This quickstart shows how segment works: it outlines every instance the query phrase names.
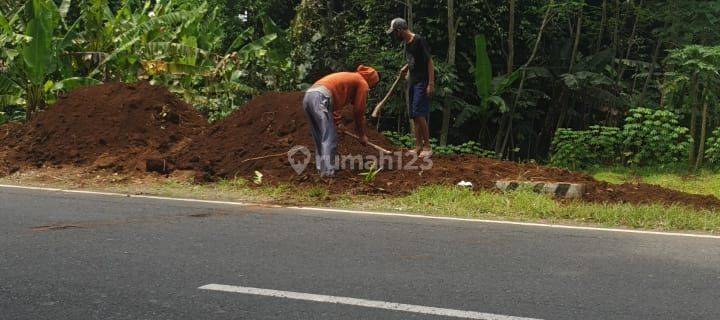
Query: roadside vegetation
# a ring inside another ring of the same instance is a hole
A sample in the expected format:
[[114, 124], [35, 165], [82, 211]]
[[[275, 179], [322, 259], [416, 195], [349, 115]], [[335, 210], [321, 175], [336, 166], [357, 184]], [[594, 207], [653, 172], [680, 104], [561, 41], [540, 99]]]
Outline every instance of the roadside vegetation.
[[[369, 195], [332, 194], [323, 187], [298, 188], [290, 185], [259, 185], [242, 178], [225, 180], [208, 184], [195, 184], [188, 180], [178, 179], [162, 179], [142, 181], [120, 179], [110, 184], [101, 176], [83, 178], [81, 183], [72, 182], [72, 176], [65, 180], [56, 176], [51, 179], [41, 176], [37, 177], [26, 176], [20, 180], [0, 177], [0, 183], [18, 184], [73, 189], [98, 190], [129, 194], [147, 195], [267, 204], [311, 206], [456, 217], [460, 218], [516, 221], [668, 231], [692, 231], [710, 233], [720, 233], [720, 215], [712, 211], [679, 206], [617, 204], [600, 204], [572, 201], [558, 201], [550, 196], [523, 189], [511, 192], [489, 191], [485, 190], [473, 191], [467, 188], [447, 186], [434, 186], [422, 187], [408, 195], [397, 197]], [[642, 177], [671, 188], [704, 194], [701, 189], [688, 187], [703, 181], [710, 181], [718, 177], [709, 175], [680, 178], [671, 173], [646, 172]], [[599, 179], [620, 183], [629, 180], [631, 176], [638, 177], [627, 172], [607, 170], [603, 171], [597, 170], [596, 175]]]
[[[597, 164], [620, 166], [672, 165], [684, 162], [696, 169], [720, 163], [720, 138], [717, 87], [720, 82], [720, 21], [720, 3], [713, 1], [642, 1], [516, 0], [470, 1], [374, 0], [352, 1], [298, 0], [286, 1], [168, 0], [29, 0], [0, 2], [0, 121], [22, 121], [78, 86], [111, 81], [135, 82], [143, 80], [169, 87], [213, 121], [221, 120], [257, 94], [270, 91], [301, 90], [328, 72], [354, 70], [359, 63], [375, 66], [383, 75], [380, 85], [372, 94], [371, 104], [383, 96], [403, 62], [402, 49], [383, 34], [391, 17], [405, 17], [413, 29], [428, 39], [438, 68], [438, 96], [433, 100], [430, 121], [438, 154], [467, 153], [581, 169]], [[376, 127], [381, 131], [394, 131], [399, 138], [411, 133], [402, 94], [392, 98]]]
[[[615, 183], [649, 183], [690, 193], [720, 196], [720, 94], [720, 1], [463, 0], [426, 1], [422, 0], [266, 0], [28, 0], [0, 2], [0, 124], [27, 121], [75, 88], [101, 83], [146, 81], [167, 87], [213, 122], [226, 118], [255, 96], [271, 91], [300, 91], [328, 72], [354, 70], [358, 64], [374, 65], [384, 76], [369, 100], [371, 105], [385, 94], [404, 61], [401, 47], [383, 35], [391, 18], [405, 17], [413, 29], [428, 39], [437, 67], [437, 96], [433, 99], [430, 120], [434, 148], [438, 156], [461, 154], [537, 163], [587, 172], [599, 180]], [[302, 204], [416, 212], [463, 217], [575, 223], [666, 230], [720, 231], [720, 219], [716, 213], [681, 207], [614, 205], [561, 202], [524, 190], [512, 193], [467, 190], [448, 186], [423, 187], [404, 197], [332, 195], [320, 186], [291, 192], [290, 186], [265, 186], [261, 171], [252, 180], [232, 179], [202, 186], [172, 179], [137, 185], [118, 181], [72, 185], [78, 188], [101, 188], [124, 192], [217, 199]], [[377, 123], [371, 123], [398, 147], [408, 148], [414, 145], [404, 94], [395, 94]], [[385, 172], [375, 167], [360, 178], [367, 185]], [[49, 184], [63, 185], [63, 178], [49, 177]], [[6, 126], [3, 139], [16, 127]]]
[[698, 171], [684, 167], [667, 167], [663, 168], [653, 167], [642, 167], [638, 168], [620, 167], [599, 167], [588, 169], [587, 172], [597, 179], [615, 184], [626, 183], [646, 183], [656, 185], [693, 194], [710, 195], [720, 197], [720, 174], [717, 170], [705, 169]]

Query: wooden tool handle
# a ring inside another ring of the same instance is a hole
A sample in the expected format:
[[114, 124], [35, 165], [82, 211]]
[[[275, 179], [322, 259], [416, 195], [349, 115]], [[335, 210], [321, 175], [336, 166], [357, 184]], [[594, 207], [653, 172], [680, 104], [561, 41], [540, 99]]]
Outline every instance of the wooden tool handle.
[[372, 117], [375, 118], [379, 117], [380, 112], [382, 108], [387, 101], [391, 96], [402, 77], [402, 72], [401, 72], [382, 101], [376, 106], [372, 113]]
[[[384, 154], [391, 154], [392, 152], [381, 147], [371, 142], [368, 142], [368, 145], [372, 147], [378, 151]], [[362, 139], [361, 138], [354, 134], [347, 131], [343, 131], [345, 134], [360, 141]]]

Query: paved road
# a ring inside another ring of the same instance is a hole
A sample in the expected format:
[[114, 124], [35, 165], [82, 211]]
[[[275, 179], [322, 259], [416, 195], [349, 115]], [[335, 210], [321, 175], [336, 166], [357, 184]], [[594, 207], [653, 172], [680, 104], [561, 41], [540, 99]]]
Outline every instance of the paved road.
[[[0, 188], [0, 319], [452, 319], [447, 317], [358, 306], [197, 289], [208, 284], [217, 284], [398, 303], [493, 314], [499, 319], [513, 319], [505, 316], [553, 319], [720, 319], [720, 240], [478, 223], [355, 214], [236, 206]], [[57, 231], [43, 226], [53, 226], [76, 226]]]

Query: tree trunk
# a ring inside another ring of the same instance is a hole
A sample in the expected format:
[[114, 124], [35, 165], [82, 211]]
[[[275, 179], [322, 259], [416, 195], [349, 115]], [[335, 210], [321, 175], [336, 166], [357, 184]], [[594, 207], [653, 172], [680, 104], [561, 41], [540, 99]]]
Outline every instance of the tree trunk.
[[[515, 71], [515, 14], [516, 0], [510, 0], [510, 4], [508, 22], [508, 48], [507, 71], [508, 76]], [[508, 125], [507, 130], [512, 130], [512, 114], [503, 114], [503, 115], [498, 124], [498, 131], [495, 137], [495, 153], [502, 158], [502, 149], [504, 149], [504, 141], [507, 139], [502, 135]]]
[[[515, 25], [515, 16], [516, 0], [510, 0], [509, 5], [508, 43], [507, 73], [509, 76], [514, 70], [514, 61], [515, 51], [514, 47]], [[510, 115], [506, 113], [502, 115], [501, 119], [498, 123], [498, 127], [495, 139], [495, 145], [494, 149], [497, 155], [501, 157], [501, 150], [504, 138], [503, 134], [507, 125], [508, 121], [510, 121]]]
[[406, 20], [411, 31], [414, 27], [413, 24], [413, 20], [414, 15], [413, 10], [413, 5], [412, 0], [406, 0]]
[[704, 157], [705, 147], [705, 142], [707, 133], [707, 129], [709, 112], [709, 100], [707, 97], [707, 87], [706, 87], [702, 96], [703, 102], [703, 108], [700, 138], [698, 151], [696, 159], [695, 170], [698, 170], [702, 165]]
[[[615, 0], [615, 21], [613, 34], [612, 39], [612, 45], [614, 57], [617, 58], [619, 49], [619, 32], [621, 21], [621, 0]], [[612, 64], [613, 70], [616, 66], [616, 59], [613, 59]]]
[[[414, 122], [411, 118], [409, 113], [410, 107], [410, 101], [409, 96], [410, 84], [406, 81], [404, 96], [405, 96], [406, 107], [404, 112], [408, 121], [408, 126], [410, 133], [414, 135], [415, 129]], [[412, 0], [406, 0], [406, 20], [411, 31], [413, 28], [413, 23], [414, 19], [413, 6]]]
[[[627, 60], [629, 59], [632, 51], [633, 46], [636, 44], [636, 40], [637, 30], [639, 22], [640, 16], [640, 9], [643, 4], [643, 0], [641, 0], [638, 6], [635, 11], [635, 18], [632, 29], [630, 37], [628, 39], [628, 45], [624, 59]], [[618, 84], [622, 81], [624, 74], [626, 68], [625, 67], [624, 63], [621, 63], [618, 72]], [[632, 0], [630, 3], [632, 4]]]
[[504, 135], [509, 117], [509, 113], [503, 113], [498, 124], [498, 126], [495, 138], [495, 146], [494, 150], [497, 156], [501, 158], [501, 149], [503, 141]]
[[581, 38], [583, 18], [584, 13], [581, 8], [577, 20], [577, 24], [575, 32], [575, 38], [574, 42], [573, 49], [570, 59], [570, 65], [568, 69], [569, 73], [573, 71], [578, 52], [580, 42]]
[[[447, 24], [448, 36], [448, 52], [447, 61], [449, 69], [453, 69], [455, 65], [456, 55], [456, 45], [457, 31], [459, 19], [456, 21], [454, 13], [454, 0], [448, 0], [448, 6], [447, 10], [448, 18]], [[444, 99], [442, 123], [440, 141], [440, 146], [446, 146], [448, 137], [451, 114], [452, 99], [450, 94], [447, 94]]]
[[[577, 24], [575, 32], [575, 37], [573, 46], [573, 50], [570, 59], [570, 63], [568, 69], [568, 73], [572, 73], [574, 68], [580, 42], [581, 38], [583, 17], [583, 12], [581, 8], [579, 14], [578, 12]], [[568, 109], [570, 104], [560, 104], [560, 112], [557, 123], [553, 132], [554, 133], [564, 125], [568, 113]], [[566, 89], [564, 87], [560, 90], [564, 93]], [[552, 140], [552, 136], [549, 138]]]
[[515, 14], [516, 0], [510, 0], [509, 9], [509, 16], [508, 39], [508, 48], [507, 71], [507, 75], [511, 74], [514, 70], [514, 58], [515, 52], [514, 45], [515, 23]]
[[605, 27], [607, 22], [607, 8], [608, 6], [607, 1], [609, 0], [603, 0], [602, 9], [602, 16], [600, 25], [600, 29], [597, 41], [596, 48], [596, 53], [600, 53], [602, 45], [602, 41], [604, 36]]
[[536, 148], [536, 153], [535, 155], [540, 161], [539, 156], [548, 152], [555, 133], [555, 126], [558, 108], [557, 105], [562, 105], [564, 99], [565, 91], [561, 88], [559, 95], [554, 92], [551, 101], [554, 101], [549, 108], [545, 118], [542, 130], [538, 136], [535, 144]]
[[689, 154], [689, 165], [691, 166], [695, 164], [696, 160], [695, 156], [697, 147], [697, 116], [699, 112], [697, 105], [698, 100], [699, 88], [698, 74], [696, 73], [692, 79], [692, 88], [690, 93], [691, 101], [691, 117], [690, 132], [691, 140]]
[[26, 121], [30, 121], [32, 119], [36, 112], [45, 108], [44, 91], [43, 86], [29, 85], [26, 94], [27, 98]]
[[531, 54], [527, 62], [522, 67], [522, 71], [520, 83], [514, 100], [510, 108], [509, 112], [507, 129], [498, 155], [502, 157], [507, 147], [512, 130], [513, 124], [512, 118], [516, 107], [523, 92], [527, 74], [527, 67], [532, 63], [536, 56], [545, 30], [553, 14], [553, 8], [556, 0], [550, 0], [541, 25]]
[[639, 99], [638, 104], [639, 107], [644, 107], [645, 99], [648, 89], [653, 77], [655, 71], [655, 67], [658, 61], [662, 46], [662, 38], [658, 37], [656, 45], [653, 55], [652, 59], [651, 64], [648, 71], [648, 75], [643, 86]]

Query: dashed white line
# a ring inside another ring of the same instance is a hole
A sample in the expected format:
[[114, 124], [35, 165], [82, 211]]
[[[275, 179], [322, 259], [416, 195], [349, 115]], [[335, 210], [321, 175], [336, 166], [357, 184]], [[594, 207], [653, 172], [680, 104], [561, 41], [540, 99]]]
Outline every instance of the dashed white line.
[[668, 232], [625, 229], [578, 226], [523, 222], [478, 219], [437, 216], [431, 216], [416, 214], [412, 214], [385, 212], [378, 212], [355, 210], [309, 207], [285, 206], [238, 202], [166, 197], [143, 195], [135, 195], [107, 192], [99, 192], [79, 190], [71, 190], [52, 188], [9, 185], [0, 184], [0, 188], [24, 189], [29, 190], [68, 193], [94, 195], [123, 197], [195, 203], [213, 204], [248, 207], [251, 206], [275, 208], [279, 208], [291, 210], [324, 212], [327, 213], [343, 213], [367, 215], [379, 216], [402, 217], [417, 219], [456, 221], [491, 224], [508, 225], [575, 230], [607, 232], [678, 237], [713, 239], [720, 239], [718, 235]]
[[216, 284], [208, 284], [197, 289], [261, 296], [305, 301], [346, 305], [413, 313], [467, 319], [494, 320], [538, 320], [538, 319], [477, 312], [424, 306], [381, 301], [334, 296], [285, 291], [247, 287]]

